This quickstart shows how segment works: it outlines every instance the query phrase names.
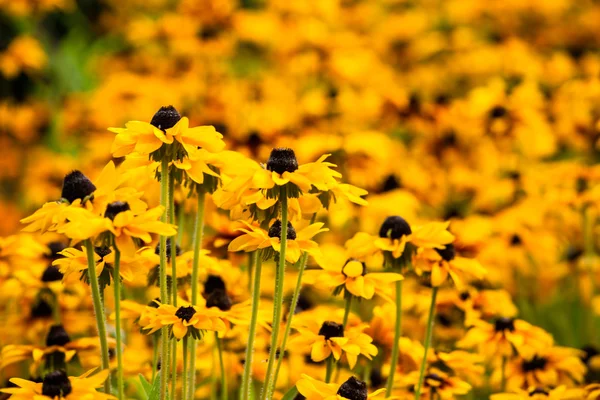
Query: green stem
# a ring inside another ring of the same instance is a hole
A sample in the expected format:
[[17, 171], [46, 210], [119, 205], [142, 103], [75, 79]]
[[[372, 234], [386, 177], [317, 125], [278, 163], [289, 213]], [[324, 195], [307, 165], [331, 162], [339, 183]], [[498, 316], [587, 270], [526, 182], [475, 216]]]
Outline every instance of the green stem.
[[308, 258], [308, 254], [306, 251], [301, 258], [299, 268], [296, 286], [293, 295], [291, 303], [284, 333], [281, 344], [281, 353], [279, 358], [278, 358], [273, 379], [269, 382], [271, 382], [269, 389], [271, 393], [274, 391], [274, 387], [284, 358], [282, 354], [286, 351], [287, 342], [291, 329], [292, 321], [297, 304], [302, 284], [302, 278]]
[[215, 338], [217, 346], [219, 357], [221, 377], [221, 400], [227, 400], [228, 396], [227, 375], [224, 364], [224, 357], [221, 338], [220, 340], [217, 332], [215, 332]]
[[334, 360], [333, 355], [330, 355], [327, 360], [326, 365], [326, 370], [325, 383], [330, 383], [332, 374], [334, 369], [334, 364], [335, 364]]
[[[288, 206], [286, 186], [282, 186], [280, 191], [281, 217], [281, 233], [280, 242], [279, 261], [276, 276], [276, 283], [274, 296], [273, 315], [271, 343], [262, 397], [263, 400], [270, 399], [270, 381], [273, 370], [275, 358], [277, 353], [280, 325], [281, 327], [283, 296], [285, 266], [286, 262], [285, 258], [286, 256], [288, 224]], [[274, 382], [272, 387], [276, 387], [276, 382]]]
[[254, 256], [254, 252], [248, 254], [248, 266], [247, 270], [248, 278], [248, 290], [251, 291], [253, 286], [253, 269], [255, 265]]
[[[193, 249], [193, 261], [191, 287], [191, 299], [192, 305], [197, 305], [198, 299], [199, 261], [202, 244], [204, 225], [205, 197], [205, 191], [198, 191], [197, 210], [194, 230]], [[192, 399], [195, 391], [196, 354], [196, 338], [191, 338], [190, 355], [190, 362], [189, 375], [186, 379], [188, 380], [188, 388], [190, 392], [187, 398]]]
[[392, 391], [394, 382], [394, 377], [396, 370], [399, 354], [399, 344], [401, 336], [402, 302], [402, 280], [396, 282], [396, 317], [394, 335], [394, 339], [390, 363], [390, 370], [387, 381], [386, 386], [386, 398], [391, 396]]
[[436, 303], [436, 299], [438, 288], [433, 286], [432, 293], [431, 304], [430, 306], [426, 334], [424, 346], [424, 354], [423, 359], [421, 363], [419, 379], [417, 387], [415, 393], [415, 400], [420, 400], [421, 389], [423, 384], [425, 369], [427, 362], [427, 358], [428, 352], [431, 342], [434, 321], [435, 307]]
[[252, 253], [252, 263], [254, 266], [254, 274], [252, 296], [252, 300], [251, 317], [249, 329], [248, 341], [245, 356], [245, 361], [242, 382], [240, 400], [250, 399], [251, 385], [252, 363], [254, 352], [254, 343], [256, 335], [260, 297], [261, 274], [262, 264], [262, 258], [260, 254], [260, 250], [257, 250]]
[[182, 389], [181, 395], [182, 400], [186, 395], [187, 397], [187, 386], [188, 380], [187, 382], [188, 370], [188, 358], [189, 354], [188, 343], [188, 335], [185, 335], [183, 339], [183, 356]]
[[171, 392], [170, 396], [173, 400], [176, 398], [177, 382], [177, 341], [174, 337], [170, 341], [171, 345], [170, 354], [171, 378]]
[[[169, 335], [167, 326], [161, 329], [161, 357], [160, 392], [160, 399], [165, 400], [167, 396], [169, 356]], [[166, 272], [167, 265], [166, 244], [167, 236], [160, 235], [160, 264], [159, 268], [160, 280], [160, 292], [161, 302], [165, 304], [169, 303]], [[166, 224], [168, 213], [168, 188], [169, 184], [168, 173], [168, 161], [165, 157], [161, 163], [161, 180], [160, 178], [161, 190], [160, 200], [166, 211], [161, 215], [161, 221]]]
[[114, 268], [113, 280], [114, 288], [115, 318], [116, 340], [116, 354], [118, 367], [117, 372], [117, 397], [120, 399], [124, 399], [124, 388], [123, 365], [123, 347], [122, 338], [120, 309], [121, 295], [120, 261], [120, 250], [114, 245], [115, 256], [113, 268]]
[[[177, 307], [178, 288], [177, 287], [177, 269], [176, 265], [177, 253], [177, 242], [176, 236], [170, 237], [170, 254], [167, 256], [171, 263], [171, 293], [173, 306]], [[171, 342], [170, 364], [171, 362], [171, 396], [175, 399], [177, 380], [177, 340], [172, 337]], [[175, 212], [174, 197], [175, 179], [174, 175], [171, 171], [169, 174], [169, 188], [168, 195], [169, 213], [168, 217], [171, 224], [175, 224]]]
[[343, 319], [343, 328], [345, 329], [347, 324], [351, 307], [352, 298], [353, 296], [348, 292], [346, 292], [346, 298], [344, 314]]
[[[105, 313], [102, 305], [98, 279], [96, 271], [95, 256], [94, 248], [91, 240], [87, 239], [85, 242], [88, 266], [88, 273], [92, 295], [94, 311], [96, 318], [98, 333], [100, 341], [101, 353], [101, 364], [103, 370], [109, 370], [109, 358], [107, 337], [106, 330], [106, 324]], [[104, 384], [104, 390], [106, 394], [111, 394], [110, 379], [107, 379]]]

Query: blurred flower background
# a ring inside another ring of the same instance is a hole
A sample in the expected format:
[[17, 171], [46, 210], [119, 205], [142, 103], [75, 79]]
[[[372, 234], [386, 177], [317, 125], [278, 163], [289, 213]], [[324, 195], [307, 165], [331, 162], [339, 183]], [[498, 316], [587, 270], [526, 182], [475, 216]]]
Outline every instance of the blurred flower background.
[[[84, 241], [114, 240], [106, 245], [121, 252], [122, 301], [117, 306], [113, 296], [115, 255], [95, 254], [106, 313], [112, 385], [124, 373], [126, 398], [144, 398], [157, 373], [158, 334], [145, 334], [171, 325], [177, 339], [198, 343], [196, 355], [171, 338], [178, 356], [172, 370], [186, 378], [188, 353], [192, 358], [195, 392], [175, 378], [168, 381], [183, 398], [239, 398], [245, 368], [253, 376], [252, 396], [322, 399], [358, 399], [378, 397], [419, 398], [547, 398], [600, 399], [600, 322], [598, 211], [600, 197], [600, 2], [593, 0], [377, 0], [286, 1], [282, 0], [0, 0], [0, 306], [1, 386], [26, 400], [43, 389], [10, 378], [19, 377], [39, 383], [55, 378], [59, 396], [77, 398], [95, 387], [105, 380], [81, 374], [102, 365]], [[94, 208], [78, 208], [43, 235], [19, 222], [46, 204], [64, 197], [63, 178], [76, 169], [95, 182]], [[127, 121], [150, 122], [161, 107], [173, 105], [184, 118], [174, 127], [136, 128]], [[157, 225], [162, 209], [159, 162], [173, 175], [170, 225]], [[252, 312], [253, 269], [264, 256], [260, 309]], [[127, 216], [91, 225], [94, 213], [106, 217], [116, 201], [127, 202]], [[273, 148], [292, 148], [298, 162], [277, 169]], [[166, 294], [158, 272], [166, 272], [165, 283], [180, 282], [173, 304], [153, 300]], [[197, 249], [197, 198], [203, 202], [204, 237]], [[246, 368], [249, 329], [254, 339], [254, 365]], [[136, 147], [146, 133], [157, 145], [145, 153]], [[115, 317], [123, 321], [124, 338], [116, 338]], [[288, 262], [284, 282], [279, 273], [280, 255]], [[394, 334], [398, 314], [402, 314], [401, 338]], [[165, 146], [180, 151], [166, 162]], [[159, 271], [163, 255], [174, 269]], [[177, 298], [190, 308], [184, 313], [176, 308]], [[115, 347], [123, 348], [121, 364], [115, 360]], [[67, 337], [55, 338], [57, 323]], [[157, 234], [172, 237], [160, 246]]]

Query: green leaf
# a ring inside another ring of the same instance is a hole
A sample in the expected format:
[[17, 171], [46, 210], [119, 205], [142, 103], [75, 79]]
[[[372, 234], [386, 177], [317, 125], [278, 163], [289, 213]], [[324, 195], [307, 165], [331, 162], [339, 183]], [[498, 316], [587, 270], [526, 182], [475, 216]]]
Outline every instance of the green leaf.
[[293, 386], [289, 391], [285, 393], [281, 400], [292, 400], [298, 393], [296, 386]]
[[158, 372], [155, 377], [151, 390], [148, 397], [148, 400], [159, 400], [160, 398], [160, 385], [161, 387], [160, 381], [161, 371], [158, 371]]
[[152, 384], [146, 380], [146, 378], [141, 374], [139, 374], [139, 379], [147, 398], [149, 396], [152, 390]]

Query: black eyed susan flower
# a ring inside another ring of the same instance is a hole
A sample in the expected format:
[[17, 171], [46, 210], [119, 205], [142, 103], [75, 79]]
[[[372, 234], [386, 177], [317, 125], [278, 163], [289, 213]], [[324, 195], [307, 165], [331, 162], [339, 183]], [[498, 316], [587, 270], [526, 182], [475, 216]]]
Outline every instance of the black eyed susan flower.
[[18, 378], [13, 378], [9, 381], [18, 387], [4, 389], [0, 389], [4, 393], [11, 394], [11, 399], [20, 400], [54, 400], [58, 399], [73, 400], [85, 399], [96, 400], [108, 400], [117, 399], [114, 396], [96, 391], [108, 377], [109, 371], [105, 370], [93, 375], [94, 369], [93, 369], [78, 377], [69, 377], [64, 370], [58, 370], [48, 373], [40, 383]]
[[50, 327], [45, 340], [45, 346], [24, 345], [12, 344], [7, 345], [2, 348], [0, 368], [4, 368], [12, 364], [24, 361], [31, 360], [30, 373], [36, 377], [39, 368], [43, 366], [46, 370], [52, 370], [56, 368], [65, 368], [67, 363], [71, 361], [77, 353], [94, 352], [99, 351], [99, 338], [95, 337], [81, 338], [72, 340], [62, 325], [54, 325]]
[[[424, 377], [423, 386], [421, 392], [421, 399], [435, 398], [437, 396], [442, 399], [452, 399], [458, 396], [464, 395], [470, 392], [472, 388], [470, 384], [456, 376], [452, 376], [436, 368], [430, 368], [426, 373]], [[406, 388], [405, 390], [410, 393], [410, 389], [417, 385], [419, 377], [419, 371], [414, 371], [400, 378], [400, 386]]]
[[[280, 248], [281, 232], [281, 221], [275, 220], [267, 232], [261, 228], [242, 221], [246, 227], [238, 229], [245, 233], [231, 241], [228, 247], [229, 251], [241, 251], [250, 252], [259, 249], [271, 249], [275, 252], [279, 252]], [[328, 229], [323, 227], [324, 223], [314, 223], [298, 231], [295, 230], [291, 223], [288, 223], [286, 260], [290, 263], [296, 263], [304, 251], [315, 255], [318, 251], [318, 244], [311, 239], [318, 233], [328, 231]]]
[[532, 325], [523, 320], [504, 317], [496, 319], [494, 323], [490, 323], [482, 320], [475, 321], [472, 326], [461, 340], [456, 344], [460, 347], [465, 348], [471, 348], [476, 347], [480, 353], [487, 357], [496, 357], [503, 356], [510, 357], [514, 354], [515, 348], [521, 355], [533, 355], [536, 351], [552, 345], [553, 341], [552, 337], [542, 329]]
[[379, 399], [384, 399], [385, 389], [379, 389], [369, 394], [366, 383], [352, 376], [340, 385], [330, 383], [326, 383], [315, 379], [303, 373], [302, 377], [296, 384], [299, 393], [307, 399], [316, 400], [356, 400]]
[[381, 226], [378, 236], [371, 235], [363, 232], [359, 232], [351, 239], [346, 244], [349, 254], [353, 257], [361, 260], [378, 255], [384, 255], [388, 260], [388, 265], [394, 265], [404, 258], [405, 250], [409, 243], [412, 248], [408, 255], [411, 255], [415, 248], [441, 249], [454, 240], [454, 236], [447, 230], [449, 223], [433, 222], [418, 226], [412, 228], [404, 218], [397, 216], [392, 216], [387, 218]]
[[145, 311], [140, 318], [139, 323], [142, 328], [147, 331], [146, 334], [151, 334], [164, 327], [168, 327], [173, 336], [178, 340], [189, 334], [196, 338], [200, 338], [205, 331], [210, 331], [221, 332], [226, 330], [226, 325], [221, 316], [221, 311], [202, 308], [198, 306], [184, 305], [177, 307], [166, 304], [161, 304], [156, 302], [157, 307], [146, 307]]
[[337, 288], [336, 293], [342, 290], [345, 290], [354, 296], [361, 298], [369, 299], [373, 298], [374, 294], [378, 294], [389, 300], [389, 298], [385, 293], [385, 289], [389, 284], [404, 279], [401, 274], [390, 272], [368, 272], [365, 262], [353, 259], [348, 259], [348, 256], [344, 249], [338, 246], [327, 245], [319, 254], [315, 255], [315, 260], [322, 270], [310, 270], [305, 272], [305, 282], [313, 284], [322, 284], [332, 288]]
[[[525, 389], [532, 386], [553, 387], [564, 385], [568, 387], [572, 387], [583, 381], [586, 371], [585, 365], [580, 359], [582, 351], [576, 349], [556, 346], [551, 346], [536, 351], [533, 355], [529, 355], [525, 357], [517, 357], [509, 361], [506, 367], [506, 384], [508, 389]], [[495, 371], [492, 376], [492, 380], [499, 381], [500, 377], [499, 371]]]
[[[519, 389], [506, 393], [500, 393], [490, 395], [490, 400], [567, 400], [586, 399], [585, 390], [577, 388], [567, 388], [565, 385], [557, 387], [533, 386], [526, 389], [527, 390]], [[596, 397], [589, 397], [589, 394], [587, 398], [591, 400], [596, 399]]]
[[474, 279], [482, 279], [487, 271], [475, 260], [457, 256], [454, 245], [450, 243], [446, 245], [443, 249], [421, 249], [417, 254], [413, 262], [416, 269], [420, 269], [431, 273], [431, 285], [435, 287], [441, 286], [450, 277], [458, 290], [464, 289], [464, 281], [469, 278]]
[[367, 335], [363, 333], [364, 327], [350, 328], [346, 331], [342, 325], [332, 321], [324, 321], [319, 327], [317, 322], [313, 320], [304, 326], [296, 326], [298, 334], [290, 340], [289, 345], [296, 348], [305, 350], [309, 352], [313, 361], [318, 362], [326, 360], [330, 356], [339, 361], [344, 353], [352, 370], [357, 361], [358, 356], [362, 355], [369, 359], [377, 354], [377, 349], [372, 343], [372, 339]]

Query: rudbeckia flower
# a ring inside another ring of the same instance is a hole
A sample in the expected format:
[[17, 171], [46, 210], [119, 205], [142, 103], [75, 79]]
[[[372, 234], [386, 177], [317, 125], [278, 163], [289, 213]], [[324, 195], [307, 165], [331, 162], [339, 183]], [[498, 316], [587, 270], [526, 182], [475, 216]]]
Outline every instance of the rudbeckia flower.
[[364, 259], [379, 253], [390, 254], [393, 260], [399, 259], [403, 256], [406, 247], [409, 243], [418, 248], [441, 249], [454, 240], [454, 236], [447, 230], [449, 223], [433, 222], [418, 226], [412, 228], [402, 217], [396, 216], [392, 216], [387, 218], [382, 225], [378, 236], [371, 235], [363, 232], [359, 232], [351, 239], [346, 244], [350, 255], [358, 259]]
[[[224, 289], [215, 289], [208, 293], [203, 293], [206, 298], [204, 306], [218, 316], [226, 324], [226, 330], [230, 330], [232, 326], [246, 326], [250, 325], [251, 307], [251, 301], [249, 300], [239, 303], [234, 304], [232, 300]], [[270, 330], [270, 326], [266, 323], [270, 310], [259, 310], [258, 319], [258, 323], [267, 330]], [[223, 336], [226, 332], [225, 330], [219, 331], [219, 336]]]
[[416, 269], [422, 269], [431, 272], [431, 284], [435, 287], [441, 286], [447, 279], [450, 276], [458, 290], [463, 290], [465, 278], [470, 277], [477, 279], [482, 279], [486, 271], [476, 260], [456, 256], [455, 248], [453, 244], [448, 244], [442, 249], [424, 249], [418, 251], [413, 263]]
[[19, 378], [13, 378], [9, 380], [18, 387], [14, 388], [0, 389], [1, 392], [11, 394], [11, 399], [18, 400], [57, 400], [55, 399], [74, 400], [86, 399], [95, 400], [108, 400], [117, 399], [114, 396], [96, 391], [108, 377], [109, 371], [105, 370], [91, 376], [93, 369], [78, 377], [68, 377], [66, 373], [62, 370], [57, 370], [46, 374], [42, 382], [38, 383]]
[[87, 351], [94, 352], [99, 350], [100, 342], [98, 337], [80, 338], [72, 341], [62, 325], [53, 325], [50, 328], [46, 337], [46, 346], [23, 345], [11, 344], [7, 345], [2, 348], [0, 369], [17, 362], [32, 360], [33, 362], [30, 367], [30, 371], [32, 375], [37, 375], [36, 372], [43, 362], [46, 362], [51, 369], [59, 367], [65, 367], [68, 362], [79, 352], [83, 352]]
[[313, 321], [308, 327], [296, 326], [298, 334], [290, 340], [289, 346], [298, 346], [299, 349], [305, 349], [310, 352], [312, 361], [317, 362], [323, 361], [332, 355], [335, 360], [340, 360], [342, 354], [346, 354], [350, 368], [354, 368], [359, 355], [363, 355], [370, 360], [377, 354], [377, 348], [371, 343], [372, 339], [361, 331], [365, 328], [363, 327], [356, 328], [361, 332], [353, 331], [350, 327], [346, 333], [342, 325], [332, 321], [324, 321], [320, 327]]
[[[279, 252], [280, 248], [281, 226], [281, 221], [276, 220], [267, 231], [245, 222], [246, 228], [239, 228], [244, 234], [234, 239], [228, 246], [229, 251], [241, 251], [250, 252], [259, 249], [271, 248], [272, 251]], [[296, 263], [304, 251], [310, 254], [317, 254], [318, 250], [318, 244], [311, 239], [318, 233], [328, 231], [328, 228], [322, 228], [324, 223], [316, 223], [308, 226], [296, 232], [292, 224], [288, 222], [287, 237], [286, 261], [290, 263]]]
[[375, 293], [382, 295], [389, 300], [383, 289], [391, 283], [404, 279], [401, 274], [389, 272], [368, 272], [365, 263], [354, 259], [349, 259], [346, 253], [342, 248], [335, 246], [328, 246], [315, 256], [315, 260], [322, 270], [310, 270], [305, 272], [305, 282], [311, 284], [322, 284], [332, 288], [338, 288], [343, 289], [355, 296], [360, 298], [371, 299]]
[[296, 383], [296, 387], [301, 395], [308, 400], [354, 400], [377, 399], [384, 399], [385, 389], [379, 389], [372, 393], [368, 393], [367, 386], [365, 382], [359, 380], [353, 376], [340, 385], [319, 381], [305, 374], [303, 374], [301, 379]]
[[[560, 386], [555, 388], [542, 386], [532, 386], [525, 390], [521, 389], [517, 389], [510, 393], [499, 393], [490, 395], [490, 400], [572, 400], [585, 399], [585, 391], [582, 389], [577, 389], [573, 388], [569, 389], [565, 386]], [[593, 400], [597, 397], [587, 397], [587, 399]]]
[[164, 223], [158, 220], [165, 210], [162, 205], [135, 215], [126, 202], [113, 202], [107, 206], [104, 216], [98, 216], [85, 208], [75, 208], [68, 210], [65, 214], [68, 222], [61, 226], [57, 231], [76, 241], [84, 240], [98, 237], [101, 233], [109, 231], [113, 234], [116, 247], [126, 255], [132, 256], [136, 250], [134, 238], [140, 239], [147, 244], [152, 241], [151, 233], [167, 236], [172, 236], [176, 234], [176, 230], [173, 225]]
[[[554, 387], [561, 385], [565, 385], [571, 387], [578, 383], [582, 382], [586, 372], [585, 364], [581, 360], [582, 353], [580, 350], [564, 347], [552, 346], [554, 347], [546, 347], [535, 352], [535, 354], [524, 357], [517, 357], [509, 361], [506, 366], [506, 384], [508, 389], [524, 389], [531, 386]], [[499, 369], [495, 369], [492, 379], [498, 383], [501, 378]]]
[[477, 347], [479, 352], [488, 357], [506, 356], [509, 357], [513, 355], [515, 349], [522, 355], [532, 355], [535, 351], [552, 345], [553, 341], [552, 337], [542, 329], [534, 326], [522, 320], [510, 318], [500, 317], [492, 324], [482, 320], [475, 321], [472, 327], [467, 331], [465, 335], [457, 344], [460, 348], [470, 348]]
[[189, 333], [196, 338], [200, 338], [204, 331], [213, 331], [220, 332], [226, 330], [226, 326], [224, 322], [220, 317], [220, 312], [217, 310], [204, 309], [197, 306], [190, 305], [177, 307], [171, 305], [156, 303], [157, 307], [147, 307], [139, 321], [140, 326], [145, 330], [147, 334], [151, 334], [164, 327], [168, 327], [174, 337], [180, 340]]
[[220, 134], [211, 126], [205, 126], [190, 128], [188, 117], [182, 117], [173, 106], [166, 106], [159, 109], [150, 122], [132, 121], [126, 123], [125, 128], [109, 128], [109, 131], [117, 133], [111, 151], [114, 157], [122, 157], [134, 153], [151, 156], [156, 161], [160, 161], [161, 157], [153, 157], [164, 145], [179, 144], [169, 152], [170, 160], [182, 160], [186, 154], [192, 154], [200, 148], [213, 152], [221, 151], [225, 145]]
[[[468, 383], [456, 376], [452, 376], [436, 368], [430, 368], [425, 374], [421, 391], [421, 399], [428, 399], [438, 397], [441, 399], [453, 399], [457, 396], [465, 395], [471, 390], [472, 386]], [[417, 384], [420, 375], [419, 371], [414, 371], [400, 378], [400, 386], [407, 388], [413, 387]]]

